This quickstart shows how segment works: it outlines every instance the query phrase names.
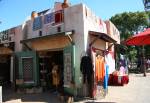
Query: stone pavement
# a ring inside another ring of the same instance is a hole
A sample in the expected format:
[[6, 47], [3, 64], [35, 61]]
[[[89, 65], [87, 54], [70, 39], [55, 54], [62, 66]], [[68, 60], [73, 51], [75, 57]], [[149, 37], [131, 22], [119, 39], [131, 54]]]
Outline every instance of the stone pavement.
[[104, 99], [98, 100], [88, 100], [77, 102], [75, 103], [150, 103], [150, 73], [147, 73], [147, 77], [143, 77], [143, 74], [130, 74], [129, 77], [129, 84], [128, 84], [124, 86], [109, 86], [108, 90], [108, 94], [107, 95]]
[[[89, 100], [87, 99], [83, 101], [75, 102], [76, 103], [150, 103], [150, 72], [149, 74], [148, 72], [147, 77], [143, 77], [143, 74], [130, 74], [129, 77], [129, 84], [128, 84], [124, 86], [109, 86], [108, 90], [108, 94], [107, 95], [104, 99], [98, 100]], [[49, 92], [47, 92], [39, 94], [21, 94], [9, 93], [7, 92], [6, 94], [4, 93], [5, 98], [3, 98], [4, 103], [61, 103], [58, 97], [58, 96], [55, 95]]]
[[60, 100], [56, 94], [55, 95], [48, 91], [43, 93], [31, 94], [18, 93], [10, 92], [12, 91], [8, 91], [4, 93], [3, 94], [3, 103], [61, 103]]

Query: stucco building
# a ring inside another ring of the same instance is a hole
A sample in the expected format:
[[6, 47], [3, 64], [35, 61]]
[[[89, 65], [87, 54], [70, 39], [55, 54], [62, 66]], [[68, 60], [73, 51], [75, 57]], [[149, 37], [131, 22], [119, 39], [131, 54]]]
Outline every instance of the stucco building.
[[[114, 65], [110, 73], [115, 69], [115, 54], [114, 46], [116, 43], [120, 43], [120, 35], [116, 27], [109, 21], [103, 21], [90, 10], [86, 5], [82, 4], [73, 5], [66, 8], [62, 8], [60, 3], [56, 3], [53, 9], [48, 9], [39, 13], [33, 12], [30, 19], [26, 21], [20, 26], [14, 28], [15, 32], [7, 35], [12, 36], [13, 40], [7, 40], [5, 43], [1, 42], [0, 55], [3, 56], [7, 53], [9, 55], [10, 67], [8, 67], [10, 76], [11, 77], [10, 81], [18, 87], [26, 87], [24, 88], [33, 87], [41, 87], [50, 89], [53, 88], [52, 83], [52, 78], [51, 74], [52, 70], [52, 62], [54, 62], [60, 66], [61, 72], [61, 79], [62, 83], [61, 86], [64, 87], [64, 90], [72, 94], [77, 95], [83, 95], [82, 92], [83, 85], [82, 80], [82, 74], [80, 70], [81, 58], [86, 54], [90, 54], [94, 65], [94, 55], [98, 52], [93, 52], [93, 47], [97, 51], [110, 51], [113, 62], [111, 65]], [[13, 44], [13, 49], [9, 50], [6, 52], [2, 52], [6, 48], [8, 49], [12, 42]], [[5, 46], [5, 44], [9, 44], [9, 46]]]

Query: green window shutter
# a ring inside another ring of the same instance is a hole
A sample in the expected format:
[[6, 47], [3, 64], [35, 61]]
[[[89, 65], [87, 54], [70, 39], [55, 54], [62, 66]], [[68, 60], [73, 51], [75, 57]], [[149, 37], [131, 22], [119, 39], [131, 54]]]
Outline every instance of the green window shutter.
[[19, 59], [19, 79], [22, 79], [23, 81], [23, 85], [26, 86], [37, 86], [39, 83], [39, 72], [38, 59], [36, 53], [37, 52], [31, 51], [28, 51], [24, 52], [19, 52], [18, 59], [19, 57], [18, 61]]
[[64, 54], [64, 83], [65, 91], [69, 92], [69, 93], [73, 94], [73, 89], [72, 89], [70, 84], [73, 83], [74, 83], [74, 82], [75, 76], [74, 78], [75, 74], [74, 70], [75, 72], [74, 68], [75, 70], [74, 66], [75, 68], [75, 62], [74, 64], [75, 60], [74, 61], [75, 56], [75, 51], [74, 53], [75, 49], [75, 46], [73, 45], [69, 45], [71, 46], [66, 46], [68, 47], [64, 48], [63, 54], [64, 52], [63, 56]]

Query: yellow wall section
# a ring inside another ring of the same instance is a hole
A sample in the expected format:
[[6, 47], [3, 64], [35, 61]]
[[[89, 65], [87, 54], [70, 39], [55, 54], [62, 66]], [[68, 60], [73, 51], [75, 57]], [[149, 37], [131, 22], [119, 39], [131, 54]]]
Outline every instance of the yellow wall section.
[[59, 36], [55, 37], [50, 37], [42, 39], [37, 39], [39, 40], [32, 41], [31, 45], [34, 50], [38, 51], [45, 50], [54, 49], [58, 49], [63, 48], [70, 44], [70, 42], [67, 36]]

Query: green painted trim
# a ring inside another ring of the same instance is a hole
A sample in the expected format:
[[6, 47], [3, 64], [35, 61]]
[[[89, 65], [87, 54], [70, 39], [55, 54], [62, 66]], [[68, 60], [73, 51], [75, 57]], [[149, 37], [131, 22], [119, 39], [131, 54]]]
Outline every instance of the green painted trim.
[[65, 94], [66, 93], [74, 96], [74, 93], [75, 89], [74, 88], [70, 88], [64, 87]]
[[[75, 84], [75, 45], [72, 45], [72, 44], [64, 48], [64, 52], [63, 50], [64, 54], [63, 55], [66, 53], [71, 53], [71, 67], [72, 79]], [[65, 92], [66, 92], [73, 95], [75, 91], [74, 90], [73, 88], [69, 87], [64, 87]], [[64, 65], [65, 65], [65, 64], [64, 63]]]
[[24, 84], [19, 86], [22, 86], [27, 87], [34, 86], [38, 86], [39, 84], [39, 69], [38, 60], [39, 62], [37, 55], [38, 54], [34, 51], [25, 51], [23, 52], [19, 52], [15, 54], [17, 55], [19, 62], [19, 79], [23, 79], [23, 69], [22, 58], [31, 57], [33, 58], [33, 79], [34, 83], [22, 83]]

